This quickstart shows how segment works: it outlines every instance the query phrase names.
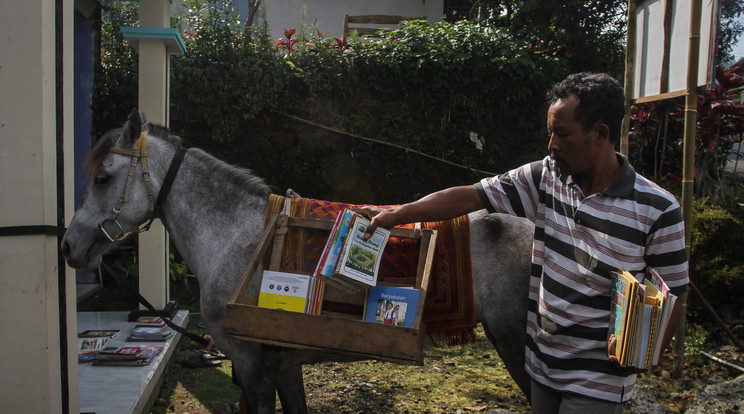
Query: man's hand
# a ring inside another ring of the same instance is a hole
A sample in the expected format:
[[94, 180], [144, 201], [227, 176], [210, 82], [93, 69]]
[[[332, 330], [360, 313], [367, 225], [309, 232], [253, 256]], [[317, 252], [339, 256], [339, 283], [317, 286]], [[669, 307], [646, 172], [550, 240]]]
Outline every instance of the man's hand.
[[205, 348], [207, 349], [205, 350], [210, 350], [214, 347], [215, 343], [213, 339], [210, 335], [206, 334], [202, 337], [208, 341], [208, 343]]
[[610, 362], [617, 364], [619, 364], [619, 360], [617, 356], [615, 355], [616, 349], [617, 340], [614, 334], [611, 334], [611, 335], [608, 342], [608, 350], [607, 348], [608, 355]]
[[646, 372], [646, 370], [627, 366], [628, 367], [621, 366], [617, 355], [615, 355], [617, 342], [617, 339], [614, 334], [611, 334], [608, 342], [608, 346], [607, 350], [608, 356], [610, 362], [618, 367], [623, 371], [636, 374]]
[[364, 237], [366, 240], [370, 238], [378, 227], [387, 228], [391, 227], [395, 225], [391, 219], [390, 213], [390, 209], [384, 209], [373, 206], [364, 206], [362, 207], [358, 207], [351, 209], [355, 212], [371, 220], [370, 223], [366, 230]]

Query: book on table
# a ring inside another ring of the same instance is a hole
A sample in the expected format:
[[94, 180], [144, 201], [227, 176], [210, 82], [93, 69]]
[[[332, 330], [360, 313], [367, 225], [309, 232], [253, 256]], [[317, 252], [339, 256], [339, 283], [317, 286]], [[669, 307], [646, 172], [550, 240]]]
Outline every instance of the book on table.
[[364, 314], [364, 320], [368, 322], [380, 323], [395, 326], [413, 327], [414, 320], [419, 298], [420, 291], [412, 287], [398, 287], [381, 285], [377, 285], [369, 288]]
[[382, 254], [389, 238], [390, 230], [378, 228], [369, 239], [365, 240], [364, 236], [370, 221], [364, 217], [345, 207], [339, 214], [331, 230], [330, 235], [322, 253], [314, 274], [323, 280], [351, 293], [359, 292], [376, 285]]
[[175, 335], [175, 331], [166, 326], [154, 326], [140, 325], [134, 327], [126, 339], [126, 341], [133, 342], [163, 342]]
[[616, 338], [615, 354], [621, 366], [645, 370], [657, 364], [662, 351], [663, 335], [669, 323], [676, 298], [669, 290], [667, 285], [654, 269], [649, 269], [647, 277], [641, 282], [625, 269], [620, 269], [613, 273], [612, 297], [609, 334], [614, 334]]
[[87, 362], [92, 361], [100, 350], [104, 348], [105, 344], [110, 340], [117, 336], [119, 332], [118, 330], [86, 330], [86, 331], [78, 333], [78, 362]]
[[93, 362], [94, 365], [127, 366], [139, 366], [148, 365], [158, 355], [163, 351], [164, 347], [152, 344], [144, 345], [130, 345], [106, 347], [97, 353]]

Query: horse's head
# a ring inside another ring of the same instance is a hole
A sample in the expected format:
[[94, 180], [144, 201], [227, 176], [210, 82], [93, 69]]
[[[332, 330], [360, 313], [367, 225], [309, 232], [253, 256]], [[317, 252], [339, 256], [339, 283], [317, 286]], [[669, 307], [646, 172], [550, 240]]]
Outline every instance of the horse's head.
[[74, 215], [62, 241], [62, 252], [69, 265], [76, 268], [94, 268], [100, 265], [102, 255], [145, 222], [153, 215], [153, 188], [162, 182], [155, 175], [151, 178], [148, 170], [152, 168], [147, 163], [153, 152], [163, 152], [156, 149], [154, 139], [148, 139], [146, 129], [144, 133], [142, 121], [137, 111], [133, 110], [122, 128], [110, 131], [103, 135], [91, 151], [86, 162], [89, 168], [87, 186], [81, 205]]

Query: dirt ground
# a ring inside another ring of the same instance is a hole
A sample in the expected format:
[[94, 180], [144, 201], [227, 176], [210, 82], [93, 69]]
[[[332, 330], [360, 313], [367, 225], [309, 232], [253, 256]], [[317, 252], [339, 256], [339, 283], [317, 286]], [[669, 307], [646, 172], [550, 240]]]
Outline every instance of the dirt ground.
[[[310, 413], [425, 413], [509, 412], [530, 413], [528, 402], [509, 376], [497, 354], [479, 328], [476, 342], [465, 346], [430, 348], [426, 349], [424, 366], [405, 366], [376, 361], [365, 361], [353, 363], [326, 363], [304, 367], [307, 400]], [[682, 378], [672, 378], [672, 355], [668, 351], [662, 364], [654, 369], [651, 376], [642, 376], [638, 382], [636, 397], [626, 408], [627, 413], [667, 412], [682, 413], [694, 403], [696, 397], [712, 384], [722, 384], [743, 374], [697, 353], [685, 356], [685, 369]], [[200, 351], [185, 339], [179, 346], [178, 354], [168, 368], [155, 413], [230, 413], [230, 403], [239, 399], [236, 387], [229, 380], [230, 362], [225, 360], [220, 368], [183, 368], [178, 361]], [[744, 357], [740, 351], [728, 344], [713, 349], [708, 347], [707, 353], [740, 366], [744, 366]], [[205, 392], [203, 388], [208, 381], [214, 382], [220, 391]], [[277, 403], [277, 411], [281, 413], [281, 406]]]

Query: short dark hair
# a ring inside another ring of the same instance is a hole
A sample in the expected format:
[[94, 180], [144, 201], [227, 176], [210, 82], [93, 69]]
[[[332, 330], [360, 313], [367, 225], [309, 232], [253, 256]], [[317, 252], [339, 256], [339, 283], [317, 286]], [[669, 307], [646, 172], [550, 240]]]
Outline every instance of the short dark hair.
[[547, 93], [548, 103], [551, 105], [560, 99], [564, 99], [572, 95], [576, 95], [579, 101], [575, 114], [576, 120], [581, 123], [585, 133], [599, 121], [609, 126], [610, 140], [613, 144], [617, 144], [620, 138], [622, 121], [625, 115], [625, 98], [623, 86], [615, 79], [606, 73], [593, 73], [583, 72], [573, 74], [553, 86]]

